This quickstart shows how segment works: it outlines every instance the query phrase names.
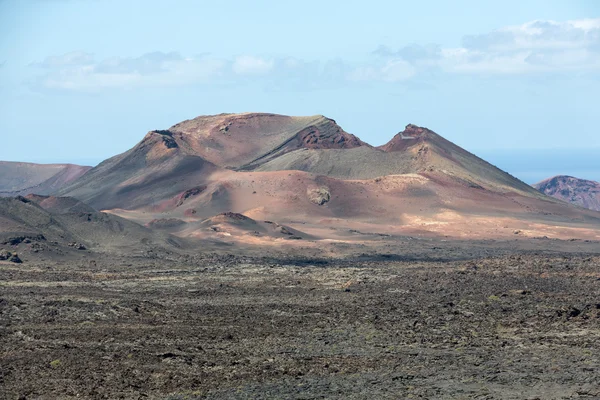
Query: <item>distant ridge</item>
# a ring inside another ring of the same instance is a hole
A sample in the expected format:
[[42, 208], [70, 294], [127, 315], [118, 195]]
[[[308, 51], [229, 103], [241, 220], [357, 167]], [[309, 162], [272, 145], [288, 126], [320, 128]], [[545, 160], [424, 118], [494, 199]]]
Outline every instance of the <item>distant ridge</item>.
[[533, 186], [540, 191], [545, 194], [570, 203], [593, 210], [600, 211], [600, 183], [594, 181], [576, 178], [571, 176], [560, 175], [549, 178], [538, 183]]
[[43, 195], [54, 193], [77, 179], [93, 167], [70, 164], [40, 164], [21, 162], [16, 162], [0, 161], [0, 196], [8, 197], [33, 193]]

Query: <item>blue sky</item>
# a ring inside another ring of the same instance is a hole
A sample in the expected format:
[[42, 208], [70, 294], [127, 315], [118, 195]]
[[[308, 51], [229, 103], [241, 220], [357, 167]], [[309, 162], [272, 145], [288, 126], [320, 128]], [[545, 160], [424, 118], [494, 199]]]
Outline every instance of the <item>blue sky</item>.
[[92, 164], [132, 147], [148, 130], [164, 128], [197, 115], [227, 112], [259, 111], [298, 115], [322, 114], [335, 119], [343, 128], [374, 145], [383, 144], [410, 122], [427, 127], [530, 183], [555, 173], [578, 174], [584, 178], [600, 180], [600, 162], [594, 157], [600, 147], [600, 3], [593, 0], [567, 1], [410, 1], [247, 1], [0, 0], [0, 159], [39, 162], [70, 162]]

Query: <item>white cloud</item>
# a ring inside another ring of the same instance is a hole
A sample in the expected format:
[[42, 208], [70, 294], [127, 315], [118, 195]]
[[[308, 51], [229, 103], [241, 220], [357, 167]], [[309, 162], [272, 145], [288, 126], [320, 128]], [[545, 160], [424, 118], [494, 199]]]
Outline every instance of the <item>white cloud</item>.
[[88, 53], [73, 52], [60, 56], [48, 57], [44, 62], [34, 65], [44, 67], [47, 71], [35, 81], [36, 88], [76, 91], [96, 91], [109, 88], [131, 88], [145, 86], [179, 85], [205, 82], [221, 74], [226, 64], [224, 61], [203, 56], [196, 58], [184, 58], [176, 53], [164, 53], [158, 52], [150, 53], [134, 58], [128, 58], [114, 57], [96, 62]]
[[484, 34], [465, 36], [461, 47], [443, 48], [434, 44], [423, 45], [409, 44], [395, 51], [383, 45], [373, 52], [377, 57], [359, 65], [341, 60], [307, 61], [292, 57], [266, 58], [248, 54], [228, 59], [213, 58], [207, 55], [185, 57], [175, 52], [154, 52], [135, 57], [113, 57], [97, 61], [93, 55], [82, 51], [75, 51], [61, 55], [48, 57], [41, 62], [32, 64], [40, 72], [33, 86], [37, 89], [56, 89], [74, 91], [97, 91], [109, 88], [133, 88], [137, 87], [197, 84], [257, 82], [272, 90], [311, 90], [316, 88], [333, 87], [357, 81], [404, 82], [423, 76], [433, 76], [441, 74], [517, 74], [584, 71], [600, 71], [600, 18], [561, 22], [536, 20], [521, 25], [504, 27]]
[[404, 60], [412, 63], [424, 60], [438, 59], [441, 55], [441, 48], [439, 45], [431, 44], [423, 46], [416, 44], [410, 44], [396, 51], [394, 51], [385, 46], [379, 46], [373, 53], [380, 56], [400, 58]]
[[102, 61], [96, 65], [96, 72], [101, 73], [115, 74], [124, 73], [135, 73], [143, 75], [169, 71], [169, 66], [185, 61], [178, 53], [174, 52], [167, 53], [159, 52], [151, 52], [135, 58], [129, 58], [113, 57]]
[[44, 61], [37, 63], [32, 63], [33, 66], [51, 69], [56, 68], [73, 66], [86, 65], [92, 63], [94, 58], [92, 55], [83, 51], [75, 51], [56, 56], [51, 56], [47, 57]]
[[274, 63], [273, 60], [267, 60], [262, 58], [249, 55], [245, 55], [236, 57], [233, 63], [232, 68], [233, 72], [237, 74], [244, 75], [256, 75], [265, 74], [270, 72], [273, 68]]
[[409, 79], [415, 75], [417, 71], [415, 67], [403, 60], [399, 59], [393, 59], [381, 66], [362, 66], [355, 69], [348, 74], [348, 79], [352, 81], [367, 81], [376, 80], [388, 82], [394, 82], [403, 81]]
[[49, 57], [41, 63], [31, 64], [35, 66], [44, 66], [43, 73], [32, 83], [35, 89], [46, 89], [93, 92], [111, 88], [123, 88], [127, 89], [145, 86], [157, 86], [218, 83], [238, 83], [249, 78], [273, 89], [300, 89], [314, 88], [330, 84], [334, 79], [331, 75], [345, 76], [340, 66], [337, 72], [331, 67], [338, 64], [334, 62], [309, 62], [291, 57], [268, 59], [247, 55], [237, 57], [231, 60], [214, 58], [205, 55], [194, 57], [184, 57], [177, 53], [152, 52], [138, 57], [112, 57], [97, 61], [90, 55], [75, 57], [73, 52], [60, 56]]
[[562, 22], [537, 20], [520, 25], [505, 27], [486, 34], [465, 36], [463, 40], [464, 47], [470, 49], [502, 52], [524, 50], [557, 49], [583, 48], [598, 42], [600, 38], [600, 19], [586, 19]]
[[420, 69], [438, 66], [444, 72], [455, 73], [515, 74], [583, 70], [600, 70], [600, 19], [583, 19], [563, 22], [537, 20], [516, 26], [507, 26], [485, 34], [464, 36], [462, 47], [442, 49], [433, 45], [424, 46], [410, 45], [395, 52], [381, 45], [375, 52], [378, 56], [400, 58]]

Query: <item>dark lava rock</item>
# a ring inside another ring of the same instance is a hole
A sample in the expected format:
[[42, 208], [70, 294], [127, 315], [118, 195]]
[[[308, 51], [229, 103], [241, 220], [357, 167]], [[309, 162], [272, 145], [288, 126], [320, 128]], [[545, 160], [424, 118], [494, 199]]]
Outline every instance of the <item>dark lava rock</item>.
[[14, 263], [22, 263], [22, 261], [17, 254], [18, 253], [13, 253], [7, 250], [3, 249], [1, 250], [0, 251], [0, 260], [7, 260]]
[[78, 250], [86, 250], [85, 244], [84, 246], [83, 244], [76, 242], [72, 242], [67, 245], [71, 247], [72, 247]]
[[0, 260], [7, 260], [11, 257], [12, 253], [4, 249], [3, 249], [1, 250], [0, 251]]

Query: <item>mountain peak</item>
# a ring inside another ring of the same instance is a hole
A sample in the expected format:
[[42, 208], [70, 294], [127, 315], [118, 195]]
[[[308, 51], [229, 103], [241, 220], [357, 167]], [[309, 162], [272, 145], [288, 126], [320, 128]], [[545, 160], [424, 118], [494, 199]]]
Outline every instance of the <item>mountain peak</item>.
[[403, 131], [399, 132], [388, 142], [384, 145], [377, 147], [386, 152], [403, 151], [412, 146], [425, 140], [435, 133], [427, 128], [418, 126], [413, 124], [408, 124]]
[[152, 131], [163, 135], [162, 140], [167, 147], [179, 147], [191, 155], [197, 155], [221, 167], [251, 169], [278, 155], [302, 148], [311, 149], [345, 149], [368, 145], [357, 137], [344, 131], [334, 120], [321, 115], [295, 117], [275, 114], [249, 112], [251, 113], [227, 114], [201, 116], [181, 122], [164, 131]]

